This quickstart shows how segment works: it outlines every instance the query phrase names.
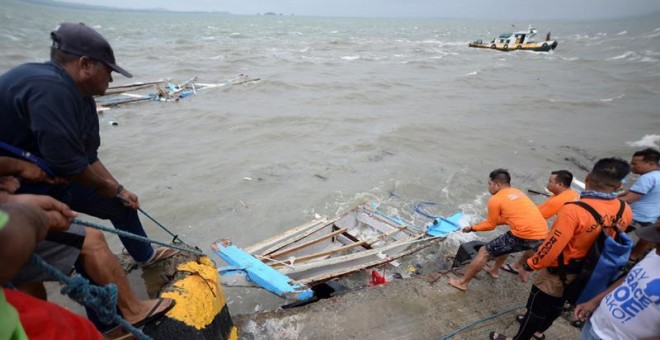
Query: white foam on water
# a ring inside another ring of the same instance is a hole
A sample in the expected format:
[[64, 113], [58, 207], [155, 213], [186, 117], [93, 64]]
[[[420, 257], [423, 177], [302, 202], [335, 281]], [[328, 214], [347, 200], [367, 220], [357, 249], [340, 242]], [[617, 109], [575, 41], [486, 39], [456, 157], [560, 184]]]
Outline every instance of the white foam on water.
[[625, 29], [624, 31], [622, 31], [616, 34], [618, 36], [626, 35], [628, 33]]
[[657, 148], [660, 144], [660, 135], [657, 135], [654, 134], [650, 135], [646, 135], [639, 140], [637, 141], [629, 142], [631, 141], [626, 142], [627, 145], [633, 147], [655, 147]]

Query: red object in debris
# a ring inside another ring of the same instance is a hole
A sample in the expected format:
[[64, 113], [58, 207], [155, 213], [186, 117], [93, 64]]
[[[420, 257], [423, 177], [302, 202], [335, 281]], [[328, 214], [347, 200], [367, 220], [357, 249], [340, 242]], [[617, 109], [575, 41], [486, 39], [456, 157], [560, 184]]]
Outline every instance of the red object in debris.
[[386, 280], [386, 279], [383, 274], [382, 274], [376, 270], [372, 270], [371, 275], [371, 280], [368, 285], [370, 286], [374, 286], [382, 284], [386, 284], [390, 282]]

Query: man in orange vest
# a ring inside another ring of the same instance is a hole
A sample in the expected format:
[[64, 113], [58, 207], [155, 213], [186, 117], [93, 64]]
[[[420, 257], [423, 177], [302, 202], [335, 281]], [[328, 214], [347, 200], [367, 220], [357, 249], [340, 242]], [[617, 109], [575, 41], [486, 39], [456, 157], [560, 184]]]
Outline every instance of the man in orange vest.
[[[556, 215], [559, 210], [563, 207], [565, 203], [579, 200], [581, 194], [570, 188], [573, 178], [573, 174], [566, 170], [560, 170], [556, 171], [552, 171], [548, 179], [547, 188], [553, 195], [546, 201], [537, 207], [546, 221]], [[519, 261], [515, 262], [513, 265], [509, 264], [504, 264], [501, 269], [518, 275], [522, 282], [527, 282], [530, 274], [522, 269], [523, 264], [534, 254], [535, 250], [529, 250], [524, 252]]]
[[510, 186], [510, 175], [506, 169], [496, 169], [489, 174], [488, 189], [492, 196], [488, 203], [488, 218], [481, 223], [463, 228], [463, 232], [484, 231], [494, 230], [497, 225], [505, 224], [510, 226], [510, 230], [494, 239], [481, 248], [478, 253], [468, 267], [464, 275], [459, 279], [450, 278], [447, 282], [452, 286], [463, 291], [467, 291], [467, 286], [476, 273], [481, 270], [489, 259], [496, 258], [495, 265], [487, 272], [494, 278], [498, 277], [498, 270], [505, 260], [508, 254], [534, 249], [540, 244], [547, 234], [547, 226], [545, 220], [534, 203], [521, 191]]

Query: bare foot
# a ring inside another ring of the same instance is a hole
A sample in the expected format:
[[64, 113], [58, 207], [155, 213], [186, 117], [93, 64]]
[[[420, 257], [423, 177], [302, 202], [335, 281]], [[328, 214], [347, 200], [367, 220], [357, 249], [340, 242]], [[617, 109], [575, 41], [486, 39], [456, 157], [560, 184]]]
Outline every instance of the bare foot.
[[518, 275], [519, 279], [523, 282], [527, 282], [531, 273], [527, 271], [523, 270], [520, 270]]
[[483, 270], [485, 271], [494, 279], [498, 279], [499, 277], [499, 268], [497, 267], [492, 267], [488, 268], [488, 267]]
[[462, 284], [460, 279], [450, 278], [447, 281], [449, 285], [453, 286], [453, 287], [458, 289], [462, 291], [466, 291], [467, 289], [467, 284], [463, 283]]

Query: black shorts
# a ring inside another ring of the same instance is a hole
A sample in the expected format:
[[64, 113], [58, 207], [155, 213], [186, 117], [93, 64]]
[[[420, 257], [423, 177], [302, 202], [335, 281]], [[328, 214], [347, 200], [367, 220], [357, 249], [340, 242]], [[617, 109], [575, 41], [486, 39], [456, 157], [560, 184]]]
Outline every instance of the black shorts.
[[519, 238], [514, 235], [509, 231], [488, 242], [485, 246], [485, 248], [489, 255], [493, 257], [497, 257], [502, 255], [524, 251], [533, 249], [536, 250], [545, 239], [532, 240]]
[[[38, 244], [34, 254], [40, 256], [44, 261], [58, 269], [66, 275], [70, 275], [80, 254], [85, 235], [85, 230], [82, 225], [72, 224], [67, 231], [53, 231], [48, 233], [45, 240]], [[21, 270], [10, 282], [16, 286], [26, 283], [47, 281], [51, 281], [55, 280], [42, 269], [29, 261]]]

